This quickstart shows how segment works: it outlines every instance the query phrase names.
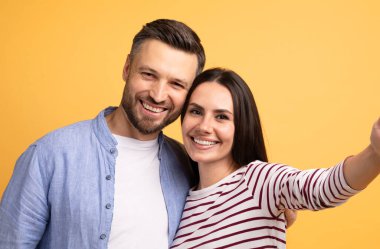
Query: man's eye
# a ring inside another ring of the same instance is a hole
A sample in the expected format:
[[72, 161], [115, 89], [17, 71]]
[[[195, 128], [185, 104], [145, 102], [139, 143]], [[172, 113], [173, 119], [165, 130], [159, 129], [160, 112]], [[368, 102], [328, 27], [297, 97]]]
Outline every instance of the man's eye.
[[177, 82], [173, 82], [172, 84], [174, 87], [184, 89], [185, 88], [183, 84]]
[[141, 75], [146, 78], [153, 78], [154, 76], [154, 74], [147, 72], [141, 72]]

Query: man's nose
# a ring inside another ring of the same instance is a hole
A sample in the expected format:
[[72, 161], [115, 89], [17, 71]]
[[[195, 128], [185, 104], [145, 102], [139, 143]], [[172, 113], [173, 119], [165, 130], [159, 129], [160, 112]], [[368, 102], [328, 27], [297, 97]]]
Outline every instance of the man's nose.
[[165, 102], [167, 98], [168, 93], [167, 88], [167, 83], [163, 81], [158, 81], [160, 82], [155, 82], [151, 89], [150, 94], [151, 98], [157, 103]]

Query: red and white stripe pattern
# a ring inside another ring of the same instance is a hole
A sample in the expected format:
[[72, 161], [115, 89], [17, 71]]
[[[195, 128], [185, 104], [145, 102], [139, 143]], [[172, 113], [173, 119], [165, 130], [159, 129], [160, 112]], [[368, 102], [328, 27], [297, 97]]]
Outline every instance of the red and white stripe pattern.
[[349, 187], [343, 176], [343, 162], [329, 169], [306, 170], [302, 171], [282, 164], [273, 164], [256, 161], [241, 168], [214, 185], [198, 191], [191, 190], [187, 198], [182, 218], [174, 241], [171, 248], [286, 248], [286, 225], [283, 214], [284, 208], [318, 210], [339, 205], [358, 192]]

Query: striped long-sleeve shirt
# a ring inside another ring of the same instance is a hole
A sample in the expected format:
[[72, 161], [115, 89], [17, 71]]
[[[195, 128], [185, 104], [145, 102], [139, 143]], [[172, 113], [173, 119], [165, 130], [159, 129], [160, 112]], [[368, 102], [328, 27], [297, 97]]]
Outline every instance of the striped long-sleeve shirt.
[[358, 192], [348, 186], [343, 175], [343, 162], [329, 169], [300, 170], [281, 164], [273, 164], [257, 161], [241, 168], [212, 186], [197, 191], [190, 190], [176, 236], [171, 248], [286, 248], [286, 224], [283, 212], [285, 208], [292, 209], [301, 209], [318, 210], [339, 205]]

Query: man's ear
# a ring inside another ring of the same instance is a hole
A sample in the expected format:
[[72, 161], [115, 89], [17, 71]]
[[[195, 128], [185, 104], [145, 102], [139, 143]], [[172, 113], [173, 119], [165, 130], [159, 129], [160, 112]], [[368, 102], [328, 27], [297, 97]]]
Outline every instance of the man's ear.
[[127, 80], [130, 68], [130, 64], [131, 60], [130, 57], [132, 56], [128, 55], [124, 66], [123, 69], [123, 71], [122, 76], [124, 81], [126, 82], [126, 80]]

